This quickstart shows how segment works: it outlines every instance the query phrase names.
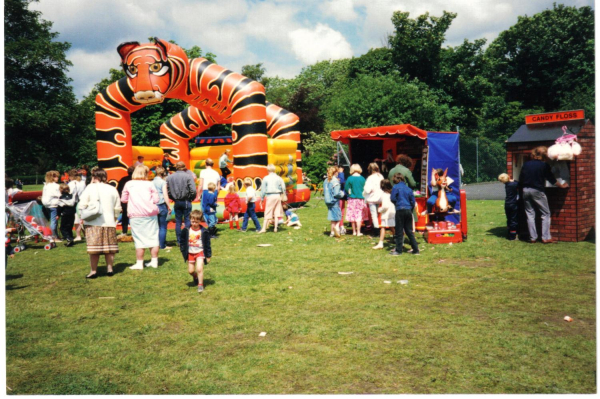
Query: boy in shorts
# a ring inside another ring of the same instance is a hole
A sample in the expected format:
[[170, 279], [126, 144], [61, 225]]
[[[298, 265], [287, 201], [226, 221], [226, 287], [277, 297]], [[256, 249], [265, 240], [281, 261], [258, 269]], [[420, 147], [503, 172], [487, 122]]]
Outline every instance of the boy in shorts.
[[203, 216], [201, 210], [193, 210], [190, 215], [190, 221], [191, 225], [188, 236], [188, 271], [198, 288], [198, 293], [202, 293], [204, 289], [203, 284], [203, 269], [204, 263], [208, 264], [210, 261], [212, 253], [211, 249], [210, 236], [209, 232], [200, 225]]

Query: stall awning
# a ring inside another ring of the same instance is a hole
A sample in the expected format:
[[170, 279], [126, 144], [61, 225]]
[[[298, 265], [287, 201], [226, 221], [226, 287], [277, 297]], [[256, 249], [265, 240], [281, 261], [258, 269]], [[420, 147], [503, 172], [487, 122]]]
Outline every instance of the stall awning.
[[344, 130], [332, 131], [331, 134], [332, 139], [336, 141], [340, 141], [346, 144], [348, 143], [350, 139], [380, 139], [396, 135], [406, 135], [419, 137], [421, 139], [427, 139], [427, 132], [409, 124], [401, 124], [403, 125], [382, 126], [378, 127]]
[[521, 125], [517, 131], [506, 141], [507, 143], [524, 142], [532, 142], [553, 141], [563, 135], [562, 127], [566, 125], [568, 134], [576, 134], [580, 131], [584, 124], [583, 120], [575, 122], [568, 122], [557, 124], [527, 125], [528, 124]]

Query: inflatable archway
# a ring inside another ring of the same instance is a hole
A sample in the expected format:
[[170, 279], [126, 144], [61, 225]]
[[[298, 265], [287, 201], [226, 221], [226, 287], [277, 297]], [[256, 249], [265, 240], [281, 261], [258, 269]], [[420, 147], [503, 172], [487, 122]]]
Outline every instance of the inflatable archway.
[[[265, 174], [269, 156], [268, 138], [285, 139], [300, 143], [297, 116], [275, 105], [266, 102], [264, 87], [257, 82], [219, 66], [203, 58], [189, 59], [179, 46], [154, 37], [154, 43], [126, 42], [117, 47], [126, 76], [111, 85], [96, 96], [96, 129], [99, 166], [107, 171], [109, 183], [115, 184], [125, 175], [127, 167], [133, 164], [130, 114], [148, 105], [163, 102], [165, 98], [177, 98], [191, 105], [162, 125], [160, 129], [160, 146], [173, 162], [182, 161], [190, 165], [189, 140], [216, 124], [232, 124], [232, 135], [233, 177], [239, 181], [248, 176], [255, 181], [258, 189]], [[296, 150], [296, 183], [302, 183], [301, 159], [300, 151]]]

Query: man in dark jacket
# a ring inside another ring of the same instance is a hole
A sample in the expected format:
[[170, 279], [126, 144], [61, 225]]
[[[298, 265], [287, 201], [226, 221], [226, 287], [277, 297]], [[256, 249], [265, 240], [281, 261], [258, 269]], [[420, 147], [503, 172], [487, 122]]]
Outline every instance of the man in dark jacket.
[[194, 178], [187, 171], [185, 163], [180, 161], [175, 164], [176, 172], [168, 176], [166, 180], [169, 198], [174, 201], [174, 205], [176, 228], [177, 243], [180, 243], [181, 228], [182, 218], [185, 224], [185, 227], [189, 229], [191, 225], [190, 220], [190, 214], [192, 206], [191, 201], [196, 197], [196, 188]]
[[[121, 202], [122, 209], [121, 218], [122, 234], [120, 236], [127, 235], [128, 231], [129, 224], [129, 220], [127, 212], [127, 203]], [[125, 184], [132, 179], [132, 175], [135, 168], [131, 165], [127, 170], [127, 176], [123, 177], [119, 182], [117, 186], [117, 191], [119, 195], [119, 199], [121, 197]]]

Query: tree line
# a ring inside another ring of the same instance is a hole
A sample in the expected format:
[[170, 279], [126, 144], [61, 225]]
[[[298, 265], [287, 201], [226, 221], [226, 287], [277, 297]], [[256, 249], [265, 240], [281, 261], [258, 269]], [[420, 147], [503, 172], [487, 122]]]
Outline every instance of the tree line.
[[[358, 128], [408, 123], [429, 131], [454, 131], [458, 126], [461, 133], [461, 162], [465, 171], [464, 182], [476, 181], [476, 142], [478, 142], [479, 181], [489, 181], [505, 170], [505, 140], [523, 123], [525, 114], [584, 108], [587, 118], [595, 119], [594, 10], [590, 7], [575, 7], [554, 4], [552, 8], [530, 16], [520, 16], [517, 22], [488, 44], [485, 39], [467, 40], [457, 46], [444, 46], [446, 33], [457, 14], [444, 11], [441, 16], [423, 15], [411, 18], [408, 12], [396, 11], [391, 17], [394, 28], [383, 47], [370, 49], [366, 54], [346, 59], [318, 62], [305, 68], [293, 79], [268, 76], [263, 64], [245, 65], [239, 72], [265, 85], [267, 100], [300, 116], [304, 168], [311, 179], [319, 181], [336, 148], [329, 135], [332, 130]], [[9, 175], [41, 173], [54, 168], [62, 170], [85, 163], [93, 166], [96, 162], [94, 99], [98, 92], [125, 74], [116, 67], [81, 101], [76, 100], [65, 70], [72, 65], [65, 55], [71, 44], [58, 41], [51, 22], [44, 20], [39, 12], [29, 10], [28, 6], [33, 0], [5, 0], [5, 95], [6, 170]], [[148, 106], [132, 115], [133, 145], [159, 145], [159, 125], [187, 106], [182, 101], [169, 99], [162, 104]], [[217, 55], [203, 52], [199, 46], [185, 50], [190, 58], [203, 56], [217, 63]], [[229, 126], [215, 126], [206, 135], [225, 135], [230, 133]]]

